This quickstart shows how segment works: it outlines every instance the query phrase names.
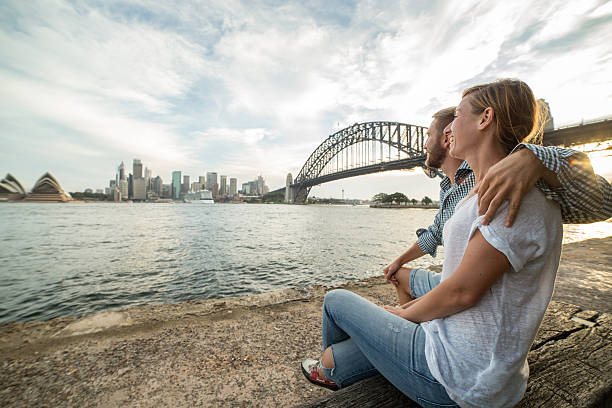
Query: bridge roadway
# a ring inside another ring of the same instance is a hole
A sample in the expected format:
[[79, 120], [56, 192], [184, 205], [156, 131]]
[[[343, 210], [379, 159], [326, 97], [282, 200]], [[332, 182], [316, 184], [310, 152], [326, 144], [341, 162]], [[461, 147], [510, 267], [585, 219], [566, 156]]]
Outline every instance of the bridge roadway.
[[565, 146], [567, 147], [592, 143], [604, 142], [612, 139], [612, 116], [601, 120], [593, 121], [588, 123], [572, 125], [544, 132], [543, 143], [545, 145]]
[[[590, 143], [600, 143], [612, 140], [612, 116], [602, 119], [568, 126], [551, 130], [545, 131], [543, 137], [543, 144], [549, 146], [555, 145], [568, 147], [582, 145]], [[340, 171], [311, 179], [303, 182], [300, 187], [310, 187], [324, 183], [345, 178], [385, 171], [407, 169], [422, 166], [424, 165], [426, 154], [415, 157], [404, 159], [378, 163]], [[270, 192], [284, 194], [285, 187]], [[293, 189], [299, 186], [297, 184], [292, 184]]]

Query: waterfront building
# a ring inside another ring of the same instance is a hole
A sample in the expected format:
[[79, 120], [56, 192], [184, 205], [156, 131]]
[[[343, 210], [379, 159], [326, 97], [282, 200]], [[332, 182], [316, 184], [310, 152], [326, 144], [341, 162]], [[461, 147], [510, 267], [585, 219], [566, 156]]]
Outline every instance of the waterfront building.
[[176, 200], [180, 199], [181, 183], [181, 171], [174, 171], [172, 174], [172, 198]]
[[258, 184], [257, 181], [250, 181], [249, 184], [249, 192], [246, 194], [255, 195], [260, 195], [258, 188]]
[[4, 179], [0, 180], [0, 200], [4, 201], [11, 200], [17, 200], [21, 199], [26, 195], [26, 191], [18, 180], [11, 174], [8, 172]]
[[293, 194], [291, 186], [292, 182], [293, 184], [292, 174], [288, 173], [286, 178], [285, 197], [285, 203], [292, 203], [293, 201]]
[[226, 196], [227, 194], [227, 176], [223, 175], [220, 176], [219, 195], [222, 196]]
[[123, 161], [122, 161], [118, 168], [119, 181], [120, 180], [127, 180], [127, 174], [125, 165]]
[[142, 201], [146, 200], [146, 182], [144, 178], [134, 178], [133, 181], [133, 199], [136, 200]]
[[120, 179], [119, 182], [119, 188], [121, 196], [121, 199], [126, 199], [129, 197], [128, 181], [124, 179]]
[[201, 190], [201, 184], [198, 182], [194, 182], [192, 183], [191, 184], [191, 191], [195, 193], [196, 192], [200, 192]]
[[199, 176], [199, 183], [201, 187], [200, 186], [200, 190], [202, 190], [206, 189], [206, 183], [205, 176]]
[[218, 183], [217, 178], [217, 173], [215, 172], [207, 172], [206, 177], [206, 189], [210, 191], [214, 191], [214, 185]]
[[219, 192], [219, 187], [218, 183], [214, 183], [213, 188], [213, 192], [212, 190], [213, 197], [217, 197]]
[[230, 178], [230, 184], [229, 191], [229, 195], [232, 197], [236, 196], [237, 192], [237, 179], [235, 178]]
[[160, 176], [156, 176], [155, 178], [151, 179], [150, 186], [151, 191], [152, 191], [157, 195], [161, 197], [163, 195], [162, 192], [162, 188], [163, 182]]
[[59, 183], [48, 171], [40, 177], [31, 191], [25, 198], [25, 201], [42, 202], [63, 202], [72, 201], [72, 197], [68, 194], [64, 192]]
[[134, 194], [133, 183], [134, 178], [132, 174], [130, 173], [128, 177], [128, 198], [131, 199], [132, 199]]
[[97, 194], [104, 194], [104, 190], [102, 189], [96, 189], [95, 192]]
[[138, 178], [143, 178], [143, 168], [142, 163], [140, 159], [133, 159], [133, 177], [137, 179]]
[[186, 175], [184, 175], [183, 178], [183, 182], [181, 188], [181, 192], [184, 194], [188, 193], [190, 189], [190, 176]]
[[246, 183], [242, 183], [242, 188], [241, 190], [242, 194], [250, 194], [250, 186], [248, 182]]
[[104, 195], [109, 196], [110, 198], [112, 191], [113, 190], [109, 187], [105, 187], [104, 191]]
[[162, 184], [161, 186], [161, 190], [160, 197], [165, 198], [172, 198], [172, 188], [171, 184]]
[[263, 195], [264, 193], [264, 185], [265, 185], [263, 177], [260, 175], [259, 175], [256, 181], [257, 185], [256, 190], [258, 195]]
[[122, 199], [122, 195], [120, 189], [116, 187], [114, 187], [114, 188], [112, 191], [113, 194], [112, 195], [113, 201], [118, 202], [120, 202]]

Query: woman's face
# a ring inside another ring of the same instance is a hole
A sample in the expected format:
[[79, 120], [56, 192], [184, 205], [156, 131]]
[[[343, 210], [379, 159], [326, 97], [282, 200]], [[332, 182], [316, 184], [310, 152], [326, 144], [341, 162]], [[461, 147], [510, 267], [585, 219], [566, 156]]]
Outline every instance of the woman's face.
[[472, 113], [472, 107], [470, 103], [470, 96], [468, 95], [462, 99], [456, 109], [455, 118], [451, 124], [450, 148], [449, 152], [451, 156], [461, 159], [466, 159], [465, 154], [477, 144], [478, 140], [478, 124], [480, 119], [480, 115]]

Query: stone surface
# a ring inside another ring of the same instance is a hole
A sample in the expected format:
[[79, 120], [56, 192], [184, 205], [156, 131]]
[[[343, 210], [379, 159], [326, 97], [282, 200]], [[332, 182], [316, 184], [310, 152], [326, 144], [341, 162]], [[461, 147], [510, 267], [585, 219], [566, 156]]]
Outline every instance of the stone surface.
[[[516, 408], [553, 407], [597, 407], [612, 406], [612, 340], [608, 337], [612, 319], [607, 314], [595, 319], [595, 324], [592, 328], [572, 321], [573, 317], [581, 311], [575, 306], [559, 302], [552, 302], [546, 314], [540, 331], [529, 354], [530, 374], [527, 392]], [[403, 395], [380, 375], [298, 406], [302, 408], [328, 407], [381, 407], [394, 408], [419, 406]]]
[[[306, 381], [298, 368], [303, 357], [317, 357], [320, 352], [320, 324], [323, 295], [328, 288], [313, 287], [305, 289], [291, 289], [253, 296], [218, 300], [205, 300], [135, 307], [99, 316], [70, 317], [41, 322], [0, 324], [0, 407], [192, 407], [293, 406], [333, 394]], [[612, 238], [565, 245], [562, 266], [578, 262], [583, 269], [567, 268], [572, 274], [559, 273], [554, 298], [568, 303], [553, 303], [540, 330], [531, 355], [533, 367], [542, 372], [532, 377], [531, 387], [537, 384], [538, 401], [527, 395], [525, 404], [533, 406], [572, 406], [576, 398], [598, 398], [596, 390], [609, 390], [610, 352], [608, 343], [612, 324], [612, 299], [606, 286], [591, 293], [597, 282], [607, 281], [612, 266], [607, 257], [612, 245]], [[397, 303], [395, 291], [381, 276], [343, 286], [381, 305]], [[554, 368], [565, 370], [582, 390], [559, 387]], [[592, 329], [570, 319], [574, 316], [598, 323]], [[560, 352], [554, 345], [575, 344]], [[573, 339], [580, 339], [588, 349], [576, 346]]]

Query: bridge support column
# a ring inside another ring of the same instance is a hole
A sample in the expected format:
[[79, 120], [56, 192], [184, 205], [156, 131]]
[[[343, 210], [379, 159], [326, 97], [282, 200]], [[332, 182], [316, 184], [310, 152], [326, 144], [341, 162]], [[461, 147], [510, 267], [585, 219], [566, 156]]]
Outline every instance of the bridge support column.
[[292, 204], [294, 201], [294, 194], [293, 189], [291, 186], [293, 181], [291, 172], [287, 176], [286, 180], [285, 193], [285, 203]]

